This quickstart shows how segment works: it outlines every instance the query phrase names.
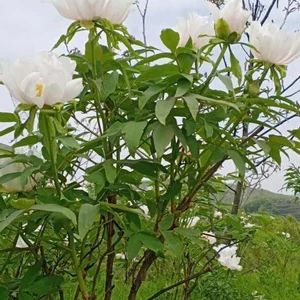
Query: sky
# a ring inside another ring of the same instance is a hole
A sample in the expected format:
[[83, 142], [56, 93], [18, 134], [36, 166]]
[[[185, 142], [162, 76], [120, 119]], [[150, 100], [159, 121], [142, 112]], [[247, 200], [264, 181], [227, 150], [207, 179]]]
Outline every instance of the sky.
[[[2, 1], [0, 13], [0, 35], [1, 39], [0, 54], [0, 59], [7, 59], [12, 61], [21, 56], [33, 56], [42, 51], [47, 51], [51, 49], [61, 35], [65, 33], [66, 29], [70, 25], [70, 21], [60, 16], [51, 4], [41, 3], [40, 0], [10, 0], [8, 1]], [[163, 47], [159, 40], [160, 31], [165, 28], [170, 28], [174, 27], [178, 19], [186, 17], [191, 12], [196, 12], [203, 15], [208, 15], [204, 0], [149, 0], [149, 4], [147, 18], [147, 36], [148, 44], [161, 48]], [[284, 158], [281, 170], [276, 173], [263, 183], [263, 188], [276, 192], [280, 190], [284, 181], [283, 177], [285, 169], [289, 166], [291, 162], [299, 166], [300, 164], [300, 157], [292, 153], [289, 160]], [[141, 18], [136, 8], [131, 13], [125, 24], [128, 28], [129, 32], [138, 39], [142, 39], [142, 25]], [[3, 86], [0, 86], [0, 91], [1, 111], [12, 111], [14, 107], [9, 94]], [[299, 11], [293, 14], [288, 21], [285, 27], [288, 31], [300, 29], [299, 19], [300, 13]], [[299, 75], [300, 59], [299, 59], [289, 66], [287, 82], [291, 82], [295, 77]], [[79, 35], [70, 46], [70, 48], [77, 47], [81, 50], [85, 42], [85, 35]], [[272, 14], [271, 19], [281, 24], [283, 17], [282, 6]], [[299, 118], [288, 123], [281, 129], [284, 134], [290, 129], [299, 127]], [[0, 143], [6, 143], [11, 142], [6, 138], [1, 136]], [[142, 9], [146, 0], [139, 0]], [[261, 0], [268, 7], [270, 0]], [[60, 54], [65, 50], [60, 48], [56, 51]], [[229, 170], [230, 166], [226, 166], [224, 171]], [[288, 0], [282, 0], [281, 5]]]

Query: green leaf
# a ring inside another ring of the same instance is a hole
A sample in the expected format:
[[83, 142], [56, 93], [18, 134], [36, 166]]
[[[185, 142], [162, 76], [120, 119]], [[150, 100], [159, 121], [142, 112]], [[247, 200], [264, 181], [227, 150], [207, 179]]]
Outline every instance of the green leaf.
[[279, 145], [288, 147], [289, 148], [294, 148], [294, 143], [289, 138], [282, 136], [270, 135], [269, 138], [269, 144], [272, 145], [274, 143]]
[[115, 135], [119, 134], [122, 130], [125, 124], [126, 123], [116, 122], [112, 124], [113, 125], [109, 127], [102, 138], [105, 137], [115, 136]]
[[146, 233], [139, 233], [138, 235], [141, 243], [147, 248], [153, 251], [158, 254], [163, 254], [163, 245], [161, 241], [154, 235]]
[[12, 113], [2, 112], [0, 112], [0, 122], [4, 123], [7, 122], [18, 122], [18, 119], [16, 115]]
[[99, 214], [99, 205], [93, 205], [86, 203], [80, 207], [78, 219], [78, 230], [81, 240], [83, 240], [86, 235], [91, 228], [95, 221], [96, 216]]
[[164, 218], [163, 219], [159, 224], [159, 226], [158, 224], [160, 230], [162, 231], [166, 231], [167, 230], [172, 226], [174, 218], [174, 215], [172, 214], [173, 215], [169, 215]]
[[95, 185], [95, 193], [97, 194], [102, 191], [102, 190], [105, 186], [106, 182], [106, 178], [103, 173], [99, 172], [95, 172], [87, 176], [85, 176], [85, 180], [86, 180], [91, 183], [94, 183]]
[[22, 214], [23, 214], [24, 210], [19, 210], [17, 211], [16, 211], [11, 214], [1, 222], [0, 223], [0, 232], [1, 232], [13, 222]]
[[156, 151], [158, 157], [160, 157], [163, 155], [166, 148], [170, 143], [174, 136], [174, 130], [172, 125], [164, 126], [160, 124], [157, 126], [153, 132], [153, 138]]
[[167, 59], [174, 60], [175, 58], [176, 57], [172, 54], [168, 53], [159, 53], [154, 55], [146, 57], [136, 64], [136, 66], [146, 65], [154, 61], [156, 61], [160, 59]]
[[184, 95], [190, 90], [191, 86], [191, 82], [188, 80], [184, 78], [183, 78], [178, 81], [176, 93], [174, 97], [177, 98], [182, 97]]
[[170, 97], [165, 100], [161, 100], [156, 103], [155, 112], [155, 114], [158, 120], [164, 125], [165, 125], [166, 118], [167, 118], [175, 103], [176, 99], [177, 98], [171, 97]]
[[177, 56], [177, 60], [182, 72], [188, 74], [191, 72], [192, 67], [194, 64], [197, 57], [198, 56], [188, 53], [179, 53]]
[[108, 182], [112, 184], [114, 183], [117, 176], [117, 171], [115, 167], [113, 165], [113, 161], [111, 160], [105, 160], [103, 164], [105, 172], [106, 177]]
[[5, 136], [5, 135], [10, 133], [14, 131], [15, 130], [15, 126], [10, 126], [12, 127], [9, 127], [1, 131], [0, 132], [0, 136]]
[[36, 144], [40, 142], [42, 140], [37, 136], [28, 136], [17, 142], [13, 145], [13, 148], [15, 148], [27, 146], [31, 146]]
[[14, 173], [6, 174], [0, 177], [0, 185], [3, 185], [5, 183], [20, 177], [22, 173], [20, 172], [16, 172]]
[[137, 79], [138, 82], [145, 82], [150, 81], [152, 82], [160, 78], [167, 77], [172, 75], [179, 74], [179, 72], [178, 67], [172, 64], [165, 64], [161, 65], [157, 65], [149, 67], [149, 68], [142, 72], [142, 73]]
[[13, 207], [17, 209], [22, 209], [27, 210], [32, 207], [35, 203], [36, 201], [33, 199], [20, 198], [18, 199], [11, 199], [9, 202], [9, 204]]
[[217, 75], [218, 77], [225, 86], [226, 87], [228, 91], [234, 91], [233, 83], [232, 82], [231, 77], [222, 75], [220, 74]]
[[160, 85], [151, 85], [143, 94], [139, 99], [139, 108], [142, 109], [143, 109], [145, 105], [146, 105], [149, 100], [149, 99], [158, 94], [164, 90], [164, 87]]
[[38, 110], [39, 109], [35, 106], [33, 106], [30, 110], [28, 119], [27, 119], [25, 123], [26, 125], [26, 127], [29, 133], [32, 134], [34, 127], [34, 123], [36, 114]]
[[132, 235], [131, 235], [127, 243], [127, 254], [128, 260], [132, 261], [133, 259], [137, 257], [142, 245], [142, 244], [140, 241], [140, 239], [139, 234], [134, 234]]
[[228, 106], [233, 108], [239, 112], [241, 112], [240, 111], [239, 107], [235, 104], [227, 101], [222, 100], [214, 99], [200, 95], [193, 94], [197, 99], [210, 103], [215, 104], [221, 106]]
[[107, 73], [104, 77], [101, 91], [101, 96], [102, 100], [104, 100], [116, 90], [117, 85], [119, 77], [119, 76], [118, 72], [115, 71], [111, 73]]
[[56, 213], [60, 213], [62, 214], [67, 218], [72, 221], [72, 222], [76, 227], [77, 223], [76, 216], [74, 213], [74, 212], [67, 208], [56, 204], [37, 204], [33, 206], [32, 205], [31, 210], [50, 212]]
[[127, 212], [144, 216], [144, 213], [141, 211], [143, 210], [128, 207], [128, 206], [121, 204], [114, 204], [103, 202], [100, 203], [100, 208], [103, 209], [111, 211], [122, 212]]
[[38, 277], [42, 270], [42, 262], [41, 260], [37, 262], [34, 265], [30, 266], [22, 279], [20, 283], [20, 290], [25, 290], [31, 287], [34, 283], [37, 277]]
[[160, 37], [164, 45], [173, 53], [175, 52], [179, 43], [180, 38], [179, 34], [171, 29], [165, 29], [161, 31], [161, 33]]
[[243, 76], [241, 67], [238, 59], [236, 58], [230, 48], [230, 56], [231, 70], [234, 76], [238, 79], [238, 83], [241, 84], [241, 83]]
[[243, 158], [240, 153], [235, 150], [231, 149], [230, 148], [227, 152], [230, 157], [233, 161], [238, 170], [242, 177], [245, 175], [246, 168], [245, 166], [245, 162]]
[[256, 140], [256, 142], [261, 149], [263, 150], [266, 155], [268, 155], [271, 149], [270, 145], [265, 141], [263, 140]]
[[182, 186], [182, 184], [178, 181], [173, 181], [170, 185], [166, 193], [161, 198], [162, 201], [171, 199], [175, 197], [180, 193]]
[[71, 150], [76, 150], [80, 149], [80, 145], [79, 144], [74, 137], [70, 136], [65, 136], [67, 137], [61, 137], [57, 139], [62, 142], [63, 145], [67, 148]]
[[196, 121], [199, 110], [199, 104], [197, 98], [194, 94], [188, 94], [190, 95], [185, 95], [183, 98], [187, 105], [194, 120]]
[[180, 237], [175, 233], [171, 231], [162, 231], [162, 235], [164, 236], [166, 242], [169, 247], [174, 253], [177, 257], [181, 257], [183, 254], [184, 249], [182, 241]]
[[7, 145], [0, 143], [0, 155], [1, 153], [6, 154], [10, 154], [14, 153], [14, 152], [13, 148]]
[[131, 122], [126, 123], [123, 129], [123, 132], [125, 135], [124, 139], [131, 155], [134, 156], [135, 153], [137, 148], [138, 147], [144, 130], [147, 125], [147, 121], [137, 122], [133, 121], [129, 121]]
[[18, 296], [18, 300], [34, 300], [33, 296], [29, 295], [31, 294], [25, 293], [19, 293]]
[[3, 300], [8, 300], [9, 298], [9, 291], [6, 287], [2, 286], [0, 286], [0, 299]]
[[166, 172], [166, 171], [163, 167], [163, 166], [157, 163], [152, 163], [154, 162], [141, 160], [139, 161], [135, 161], [128, 164], [128, 166], [140, 173], [147, 176], [152, 177], [156, 177], [158, 171]]
[[36, 281], [28, 290], [38, 295], [48, 295], [48, 294], [57, 292], [59, 287], [63, 282], [64, 280], [62, 276], [58, 276], [56, 275], [54, 276], [44, 277]]
[[213, 136], [213, 131], [214, 131], [212, 126], [207, 122], [204, 120], [204, 125], [206, 133], [206, 137], [209, 138]]

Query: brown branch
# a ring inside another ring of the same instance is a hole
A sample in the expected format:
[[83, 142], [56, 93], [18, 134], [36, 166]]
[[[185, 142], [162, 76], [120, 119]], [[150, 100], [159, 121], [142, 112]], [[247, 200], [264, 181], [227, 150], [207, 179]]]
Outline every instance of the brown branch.
[[24, 252], [38, 250], [39, 248], [39, 246], [32, 246], [34, 247], [18, 248], [16, 247], [4, 249], [0, 250], [0, 254], [3, 253], [18, 252]]
[[143, 263], [139, 271], [137, 276], [134, 281], [132, 285], [128, 299], [129, 300], [136, 300], [137, 293], [142, 284], [143, 281], [145, 281], [147, 273], [149, 269], [153, 263], [156, 259], [157, 258], [156, 254], [152, 251], [151, 250], [147, 250], [145, 253], [145, 258]]
[[[191, 193], [191, 194], [186, 196], [180, 204], [178, 205], [177, 210], [182, 212], [186, 211], [189, 207], [194, 198], [198, 192], [203, 186], [215, 173], [224, 162], [228, 159], [228, 155], [225, 155], [222, 160], [218, 162], [209, 169], [199, 181], [198, 185], [195, 188]], [[264, 128], [265, 127], [261, 126], [254, 130], [252, 134], [247, 137], [241, 142], [241, 146], [245, 145], [245, 144], [263, 130]]]
[[266, 22], [270, 15], [270, 14], [272, 11], [274, 7], [274, 6], [278, 0], [273, 0], [266, 13], [263, 19], [262, 18], [261, 25], [262, 25]]

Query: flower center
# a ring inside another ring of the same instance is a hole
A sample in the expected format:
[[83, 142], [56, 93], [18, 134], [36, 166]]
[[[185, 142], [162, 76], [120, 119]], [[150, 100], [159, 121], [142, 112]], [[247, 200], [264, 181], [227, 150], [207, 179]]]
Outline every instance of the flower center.
[[36, 84], [35, 88], [37, 93], [36, 92], [36, 97], [41, 97], [43, 92], [44, 87], [43, 86], [42, 84]]

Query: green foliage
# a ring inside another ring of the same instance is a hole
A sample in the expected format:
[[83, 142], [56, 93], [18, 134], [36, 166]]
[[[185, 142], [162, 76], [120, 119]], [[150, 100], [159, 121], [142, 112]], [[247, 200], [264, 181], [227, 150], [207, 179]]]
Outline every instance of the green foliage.
[[[252, 47], [238, 42], [241, 35], [230, 32], [228, 24], [222, 19], [215, 24], [218, 37], [200, 51], [194, 49], [191, 38], [184, 47], [179, 47], [180, 35], [171, 29], [163, 30], [160, 37], [168, 52], [160, 51], [133, 38], [122, 25], [112, 24], [106, 19], [74, 22], [55, 44], [54, 49], [63, 43], [68, 44], [79, 31], [86, 31], [88, 36], [83, 53], [75, 52], [67, 55], [77, 64], [74, 78], [82, 79], [84, 88], [76, 100], [40, 108], [20, 103], [14, 113], [0, 112], [0, 122], [14, 124], [0, 132], [0, 137], [12, 132], [14, 136], [13, 146], [0, 145], [1, 158], [11, 158], [11, 163], [0, 167], [1, 196], [0, 201], [0, 298], [27, 300], [60, 297], [65, 293], [65, 299], [73, 299], [77, 288], [85, 299], [100, 297], [113, 290], [113, 298], [126, 299], [130, 291], [129, 280], [133, 282], [131, 291], [135, 292], [146, 281], [136, 299], [146, 299], [163, 288], [194, 275], [193, 280], [163, 293], [160, 299], [180, 299], [183, 290], [191, 293], [191, 299], [251, 299], [250, 285], [243, 291], [238, 285], [239, 281], [263, 274], [261, 280], [265, 286], [275, 283], [269, 278], [278, 276], [268, 259], [261, 251], [271, 246], [274, 257], [279, 253], [288, 260], [288, 254], [297, 259], [298, 244], [293, 238], [285, 244], [272, 230], [282, 224], [267, 229], [264, 217], [253, 218], [263, 227], [257, 231], [244, 228], [240, 217], [229, 214], [226, 205], [221, 205], [217, 198], [231, 180], [242, 179], [249, 170], [256, 171], [254, 160], [272, 160], [280, 164], [282, 155], [289, 150], [299, 153], [300, 135], [293, 131], [294, 142], [278, 133], [269, 135], [261, 130], [272, 127], [270, 122], [292, 112], [299, 116], [299, 106], [282, 95], [285, 71], [283, 67], [246, 60], [247, 70], [244, 74], [231, 45]], [[207, 235], [202, 232], [212, 232], [217, 244], [239, 244], [239, 252], [248, 274], [235, 274], [222, 267]], [[235, 165], [236, 170], [226, 177], [219, 177], [218, 172], [227, 160]], [[16, 154], [14, 149], [25, 147], [41, 149], [39, 155]], [[255, 253], [263, 263], [262, 271], [256, 266], [257, 273], [252, 272]], [[255, 130], [246, 138], [241, 129], [246, 124]], [[225, 86], [222, 91], [215, 88], [216, 80], [221, 80]], [[265, 79], [271, 79], [269, 90], [264, 87]], [[228, 56], [231, 62], [223, 68], [222, 62]], [[214, 215], [219, 208], [224, 214], [223, 218]], [[289, 272], [287, 265], [279, 261], [283, 271]], [[106, 264], [106, 279], [98, 275], [103, 273]], [[26, 121], [18, 114], [27, 113]], [[117, 54], [119, 49], [126, 49], [122, 55]], [[109, 278], [115, 273], [111, 287]], [[272, 300], [273, 293], [266, 294]]]

